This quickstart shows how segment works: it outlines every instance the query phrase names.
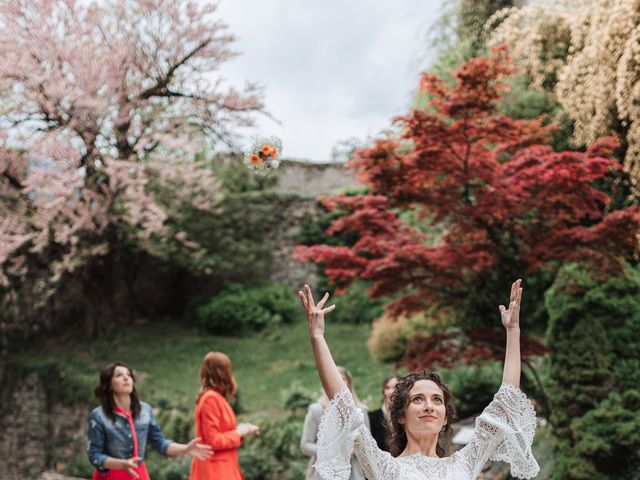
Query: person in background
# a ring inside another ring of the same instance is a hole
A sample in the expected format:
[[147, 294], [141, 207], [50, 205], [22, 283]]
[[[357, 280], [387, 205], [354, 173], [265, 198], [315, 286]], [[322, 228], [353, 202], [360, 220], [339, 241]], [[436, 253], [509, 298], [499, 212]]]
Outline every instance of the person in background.
[[[317, 443], [317, 436], [321, 418], [329, 403], [329, 399], [324, 393], [319, 400], [309, 405], [304, 424], [300, 445], [302, 452], [306, 455], [311, 457], [306, 474], [306, 479], [314, 478], [314, 470], [313, 465], [316, 459]], [[351, 393], [357, 406], [365, 416], [367, 427], [368, 425], [367, 408], [357, 397], [350, 372], [345, 367], [337, 367], [344, 382]], [[353, 457], [351, 463], [351, 473], [350, 480], [364, 480], [365, 476], [357, 460]]]
[[378, 446], [382, 450], [389, 451], [386, 442], [388, 431], [389, 414], [391, 397], [399, 380], [396, 375], [390, 375], [385, 378], [382, 384], [382, 405], [380, 409], [370, 411], [368, 415], [369, 417], [370, 431]]
[[202, 438], [202, 442], [212, 448], [217, 453], [214, 457], [203, 459], [193, 458], [190, 473], [190, 480], [243, 480], [238, 459], [238, 449], [242, 444], [245, 437], [259, 434], [259, 426], [247, 423], [237, 424], [236, 417], [229, 402], [234, 401], [237, 388], [237, 384], [233, 374], [231, 362], [228, 356], [220, 352], [209, 352], [205, 356], [201, 364], [199, 375], [201, 386], [196, 402], [196, 406], [194, 415], [196, 435]]
[[150, 404], [141, 401], [135, 388], [135, 379], [132, 369], [123, 363], [117, 362], [108, 366], [100, 373], [99, 382], [95, 389], [95, 394], [101, 404], [90, 413], [87, 436], [89, 441], [87, 453], [90, 461], [94, 468], [93, 480], [129, 480], [134, 479], [149, 480], [149, 475], [144, 462], [145, 451], [147, 443], [159, 453], [164, 456], [190, 455], [194, 458], [203, 459], [213, 458], [214, 453], [211, 447], [200, 443], [200, 438], [195, 438], [186, 445], [166, 440], [156, 422]]

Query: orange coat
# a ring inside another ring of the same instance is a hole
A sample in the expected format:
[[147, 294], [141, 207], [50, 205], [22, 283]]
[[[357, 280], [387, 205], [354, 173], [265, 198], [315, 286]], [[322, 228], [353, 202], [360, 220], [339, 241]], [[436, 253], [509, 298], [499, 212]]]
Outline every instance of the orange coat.
[[206, 460], [193, 459], [191, 465], [190, 480], [243, 480], [238, 461], [238, 449], [242, 442], [242, 439], [236, 430], [236, 417], [231, 407], [224, 397], [216, 391], [210, 389], [203, 393], [197, 403], [195, 411], [195, 428], [196, 436], [202, 438], [202, 442], [211, 446], [214, 451], [213, 458]]

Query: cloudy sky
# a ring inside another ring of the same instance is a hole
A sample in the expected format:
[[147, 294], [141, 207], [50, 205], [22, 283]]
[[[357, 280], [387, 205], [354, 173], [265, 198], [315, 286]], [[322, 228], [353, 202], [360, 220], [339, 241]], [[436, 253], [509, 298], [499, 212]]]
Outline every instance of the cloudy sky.
[[247, 79], [263, 85], [266, 109], [280, 124], [264, 116], [258, 117], [257, 128], [249, 134], [276, 135], [283, 140], [284, 157], [317, 161], [330, 160], [332, 148], [337, 142], [353, 137], [364, 140], [388, 127], [393, 116], [407, 110], [421, 70], [429, 58], [428, 42], [425, 37], [431, 25], [441, 12], [442, 0], [220, 0], [218, 13], [238, 38], [234, 48], [242, 54], [223, 65], [221, 73], [232, 85], [242, 86]]

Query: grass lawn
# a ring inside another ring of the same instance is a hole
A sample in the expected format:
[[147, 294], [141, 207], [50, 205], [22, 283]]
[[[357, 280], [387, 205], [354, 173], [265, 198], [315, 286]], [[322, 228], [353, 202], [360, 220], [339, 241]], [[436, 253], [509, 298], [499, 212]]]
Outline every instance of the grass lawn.
[[[92, 389], [103, 366], [116, 360], [125, 362], [135, 369], [138, 379], [137, 386], [143, 399], [154, 405], [161, 401], [177, 407], [191, 408], [199, 387], [198, 372], [201, 360], [208, 351], [222, 351], [230, 356], [240, 389], [240, 402], [246, 414], [281, 409], [283, 404], [282, 392], [296, 382], [307, 389], [320, 391], [320, 385], [307, 335], [306, 322], [279, 326], [269, 331], [246, 337], [227, 337], [208, 335], [190, 327], [166, 321], [124, 328], [95, 341], [70, 341], [63, 344], [52, 343], [24, 353], [16, 360], [28, 367], [54, 363], [62, 373], [61, 382], [74, 380], [75, 395], [92, 399]], [[378, 364], [368, 353], [365, 344], [369, 331], [369, 325], [354, 325], [336, 324], [328, 326], [326, 335], [337, 363], [346, 367], [352, 372], [358, 394], [374, 408], [378, 407], [380, 382], [392, 369], [392, 364]]]

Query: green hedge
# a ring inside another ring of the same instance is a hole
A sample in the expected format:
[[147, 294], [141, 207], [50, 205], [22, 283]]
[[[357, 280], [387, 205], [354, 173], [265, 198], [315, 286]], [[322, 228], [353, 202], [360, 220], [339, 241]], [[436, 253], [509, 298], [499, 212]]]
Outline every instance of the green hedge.
[[494, 395], [500, 387], [502, 376], [502, 364], [498, 362], [483, 367], [473, 366], [442, 372], [443, 377], [452, 392], [457, 413], [460, 418], [464, 418], [478, 414], [492, 401]]
[[261, 331], [268, 327], [282, 323], [290, 323], [300, 317], [295, 295], [285, 284], [271, 283], [258, 287], [250, 288], [239, 285], [232, 285], [197, 309], [197, 314], [201, 325], [208, 333], [228, 335], [241, 335], [251, 332]]
[[568, 265], [561, 270], [546, 296], [546, 303], [550, 318], [547, 343], [552, 352], [549, 360], [550, 382], [549, 391], [552, 410], [551, 422], [557, 439], [557, 461], [553, 474], [553, 480], [600, 480], [637, 479], [640, 462], [640, 366], [640, 272], [637, 267], [623, 266], [619, 275], [612, 278], [594, 278], [586, 268], [580, 265]]

